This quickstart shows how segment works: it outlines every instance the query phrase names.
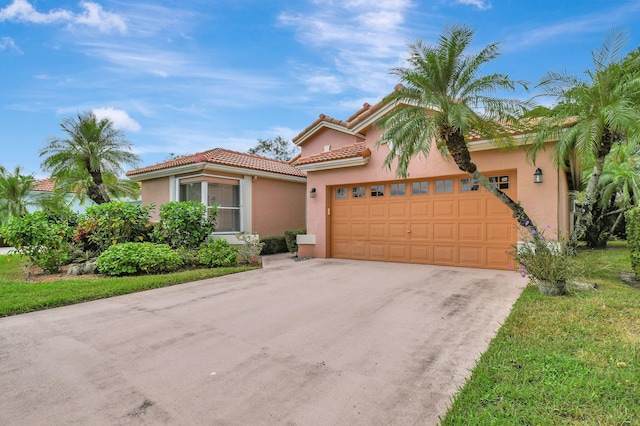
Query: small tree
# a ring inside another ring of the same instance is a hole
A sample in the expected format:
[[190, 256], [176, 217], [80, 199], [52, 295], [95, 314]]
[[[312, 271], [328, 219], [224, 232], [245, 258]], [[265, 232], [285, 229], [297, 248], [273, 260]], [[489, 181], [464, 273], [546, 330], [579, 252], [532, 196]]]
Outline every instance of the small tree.
[[297, 153], [297, 147], [292, 143], [284, 139], [280, 136], [276, 136], [276, 139], [258, 139], [258, 144], [246, 152], [249, 154], [270, 158], [282, 161], [288, 161]]

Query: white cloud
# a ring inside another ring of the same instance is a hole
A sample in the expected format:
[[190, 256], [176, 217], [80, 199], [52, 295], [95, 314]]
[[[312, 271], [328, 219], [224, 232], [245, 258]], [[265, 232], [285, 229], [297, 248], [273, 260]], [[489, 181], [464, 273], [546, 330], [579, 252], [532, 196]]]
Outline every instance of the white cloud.
[[331, 63], [322, 67], [301, 66], [297, 68], [296, 77], [305, 84], [311, 92], [327, 91], [334, 94], [353, 88], [382, 97], [393, 86], [396, 79], [389, 74], [389, 69], [396, 66], [401, 56], [407, 49], [406, 45], [409, 32], [405, 24], [405, 17], [413, 6], [409, 0], [381, 0], [374, 3], [363, 0], [314, 0], [314, 10], [306, 13], [283, 13], [278, 17], [280, 24], [294, 28], [300, 42], [319, 51], [319, 56], [323, 56]]
[[92, 111], [96, 116], [99, 120], [105, 118], [109, 118], [113, 123], [115, 128], [128, 131], [137, 132], [141, 130], [140, 124], [133, 119], [128, 115], [126, 111], [122, 110], [115, 109], [111, 107], [105, 108], [94, 108]]
[[60, 9], [54, 9], [44, 13], [39, 12], [26, 0], [14, 0], [11, 4], [0, 10], [0, 21], [8, 21], [25, 22], [39, 24], [45, 24], [66, 23], [70, 25], [82, 25], [99, 29], [102, 32], [109, 32], [112, 30], [116, 30], [122, 33], [126, 32], [126, 24], [123, 18], [110, 12], [105, 12], [99, 4], [92, 2], [81, 2], [80, 7], [85, 10], [82, 13], [76, 14], [68, 10]]
[[23, 53], [17, 46], [12, 38], [8, 37], [1, 37], [0, 40], [0, 51], [4, 50], [9, 49], [16, 51], [16, 52], [21, 54]]
[[486, 10], [491, 8], [492, 6], [490, 2], [483, 0], [456, 0], [456, 2], [460, 4], [474, 6], [481, 10]]

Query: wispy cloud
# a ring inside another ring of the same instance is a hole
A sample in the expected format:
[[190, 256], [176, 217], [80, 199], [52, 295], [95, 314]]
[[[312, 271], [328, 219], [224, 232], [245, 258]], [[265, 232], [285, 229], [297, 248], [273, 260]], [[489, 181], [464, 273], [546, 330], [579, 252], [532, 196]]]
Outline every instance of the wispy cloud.
[[456, 0], [456, 3], [467, 5], [474, 6], [481, 10], [485, 10], [489, 9], [493, 6], [490, 2], [483, 0]]
[[126, 33], [127, 27], [124, 19], [118, 15], [110, 12], [104, 11], [100, 4], [92, 2], [80, 2], [79, 5], [83, 10], [79, 13], [75, 13], [71, 11], [63, 9], [55, 9], [44, 13], [36, 10], [33, 5], [26, 0], [14, 0], [11, 4], [0, 10], [0, 22], [5, 21], [25, 22], [39, 24], [50, 24], [65, 23], [71, 26], [84, 26], [96, 28], [100, 31], [107, 33], [115, 30], [121, 33]]
[[597, 34], [601, 34], [604, 29], [623, 25], [631, 19], [635, 20], [640, 12], [640, 2], [633, 2], [629, 3], [625, 2], [623, 5], [603, 13], [580, 15], [544, 26], [529, 30], [520, 35], [519, 39], [515, 42], [521, 46], [526, 46], [542, 44], [564, 36], [589, 33]]
[[314, 67], [304, 64], [298, 64], [296, 77], [312, 92], [327, 91], [334, 94], [354, 88], [379, 97], [393, 85], [394, 78], [389, 75], [388, 70], [397, 64], [405, 50], [409, 32], [405, 25], [405, 17], [413, 6], [409, 0], [382, 0], [375, 2], [360, 0], [339, 1], [335, 0], [314, 0], [311, 11], [298, 13], [288, 12], [281, 13], [278, 19], [280, 24], [294, 28], [300, 42], [317, 49], [319, 56], [325, 58], [326, 64], [322, 67]]
[[1, 37], [0, 40], [0, 51], [6, 50], [9, 49], [21, 54], [23, 53], [17, 46], [12, 38], [8, 37]]
[[99, 120], [106, 118], [110, 119], [116, 129], [125, 130], [135, 132], [141, 131], [141, 125], [128, 115], [126, 111], [119, 109], [115, 109], [112, 107], [107, 107], [105, 108], [94, 108], [92, 111]]

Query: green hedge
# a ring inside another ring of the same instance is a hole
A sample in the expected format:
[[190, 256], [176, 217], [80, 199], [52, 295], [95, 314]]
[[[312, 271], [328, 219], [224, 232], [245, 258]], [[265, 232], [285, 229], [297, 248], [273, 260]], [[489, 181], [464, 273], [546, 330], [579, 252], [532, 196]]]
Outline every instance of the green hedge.
[[176, 270], [182, 265], [182, 259], [178, 253], [165, 244], [156, 244], [148, 242], [138, 243], [129, 242], [118, 244], [110, 247], [97, 258], [97, 268], [101, 273], [114, 276], [141, 274], [153, 274], [169, 272]]
[[268, 255], [288, 252], [289, 250], [284, 236], [274, 236], [260, 239], [260, 242], [265, 243], [261, 251], [260, 255]]
[[633, 208], [625, 213], [627, 238], [632, 267], [636, 276], [640, 278], [640, 207]]
[[302, 228], [298, 229], [290, 230], [285, 231], [285, 236], [284, 236], [286, 241], [287, 247], [290, 253], [297, 253], [298, 249], [297, 241], [296, 240], [296, 236], [300, 234], [306, 234], [306, 228]]

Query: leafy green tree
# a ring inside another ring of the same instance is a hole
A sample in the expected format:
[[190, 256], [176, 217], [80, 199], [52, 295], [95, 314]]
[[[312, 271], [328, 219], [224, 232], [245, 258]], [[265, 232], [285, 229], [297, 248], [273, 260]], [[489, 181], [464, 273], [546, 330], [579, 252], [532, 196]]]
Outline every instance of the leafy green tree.
[[598, 218], [604, 214], [599, 198], [600, 181], [606, 159], [615, 144], [625, 143], [631, 138], [640, 137], [640, 62], [637, 51], [623, 59], [621, 55], [625, 40], [624, 32], [611, 31], [607, 34], [601, 48], [592, 52], [593, 70], [586, 70], [586, 80], [566, 73], [548, 72], [538, 84], [544, 91], [543, 95], [554, 97], [558, 102], [551, 110], [551, 114], [540, 118], [536, 130], [536, 136], [532, 152], [534, 156], [550, 140], [557, 140], [553, 152], [557, 167], [590, 165], [590, 174], [585, 186], [584, 200], [581, 205], [576, 228], [576, 237], [585, 239], [590, 247], [605, 246], [607, 238], [606, 230], [600, 228], [601, 222]]
[[51, 172], [52, 177], [64, 181], [71, 175], [79, 176], [83, 179], [82, 189], [86, 191], [86, 195], [97, 204], [101, 204], [111, 201], [105, 182], [109, 175], [117, 176], [123, 173], [122, 166], [126, 164], [135, 167], [139, 161], [139, 157], [131, 152], [131, 143], [125, 139], [123, 132], [114, 128], [113, 122], [109, 118], [98, 119], [93, 112], [85, 112], [74, 118], [69, 117], [63, 120], [60, 125], [66, 137], [50, 137], [47, 144], [40, 152], [40, 156], [45, 158], [42, 164], [43, 169]]
[[8, 172], [4, 167], [0, 166], [0, 225], [6, 223], [10, 217], [21, 217], [27, 214], [27, 207], [36, 204], [36, 197], [32, 195], [32, 189], [35, 179], [33, 174], [24, 174], [20, 166], [16, 166], [13, 173]]
[[249, 154], [270, 158], [282, 161], [288, 161], [296, 154], [297, 148], [294, 144], [280, 136], [277, 136], [273, 139], [258, 139], [258, 144], [246, 152]]
[[498, 91], [513, 91], [519, 85], [526, 88], [523, 82], [515, 81], [503, 74], [480, 75], [480, 67], [500, 55], [498, 43], [492, 43], [474, 53], [467, 52], [476, 31], [464, 25], [446, 25], [436, 44], [428, 45], [419, 40], [410, 46], [408, 66], [393, 69], [392, 73], [398, 76], [403, 84], [385, 98], [386, 102], [397, 104], [396, 108], [377, 124], [385, 130], [377, 144], [387, 144], [390, 152], [383, 163], [390, 169], [393, 161], [397, 160], [397, 175], [406, 177], [408, 165], [416, 155], [429, 156], [434, 139], [435, 146], [443, 156], [451, 156], [459, 169], [467, 173], [484, 188], [497, 197], [513, 211], [513, 215], [522, 226], [535, 230], [535, 226], [522, 207], [480, 173], [470, 154], [467, 138], [471, 131], [484, 138], [495, 140], [497, 145], [508, 145], [512, 143], [508, 131], [519, 125], [519, 117], [526, 112], [530, 104], [518, 100], [494, 97], [492, 94]]

